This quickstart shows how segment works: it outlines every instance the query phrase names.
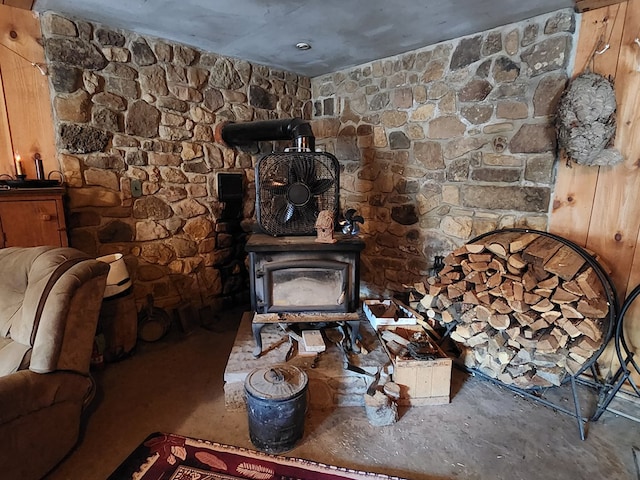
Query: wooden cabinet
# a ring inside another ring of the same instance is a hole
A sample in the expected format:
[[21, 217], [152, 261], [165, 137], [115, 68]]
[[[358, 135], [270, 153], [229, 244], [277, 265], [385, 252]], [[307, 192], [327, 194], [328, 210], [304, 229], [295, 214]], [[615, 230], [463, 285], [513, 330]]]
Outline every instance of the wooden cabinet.
[[23, 246], [23, 247], [48, 245], [61, 246], [68, 246], [68, 242], [63, 202], [64, 194], [64, 188], [47, 188], [45, 189], [17, 189], [0, 191], [0, 247]]

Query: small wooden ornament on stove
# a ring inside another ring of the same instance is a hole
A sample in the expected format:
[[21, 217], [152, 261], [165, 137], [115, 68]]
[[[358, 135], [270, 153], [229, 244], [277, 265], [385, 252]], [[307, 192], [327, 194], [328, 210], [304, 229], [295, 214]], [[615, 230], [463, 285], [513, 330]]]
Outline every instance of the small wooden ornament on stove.
[[335, 243], [338, 241], [333, 237], [334, 225], [334, 220], [332, 212], [327, 210], [320, 211], [315, 225], [317, 234], [316, 242], [325, 243]]

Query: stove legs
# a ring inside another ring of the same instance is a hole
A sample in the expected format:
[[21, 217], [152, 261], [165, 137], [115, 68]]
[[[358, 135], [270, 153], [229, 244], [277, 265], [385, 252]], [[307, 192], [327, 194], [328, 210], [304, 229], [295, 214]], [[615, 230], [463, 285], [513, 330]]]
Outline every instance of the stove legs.
[[360, 353], [360, 349], [356, 341], [358, 337], [360, 321], [358, 319], [353, 321], [349, 321], [345, 322], [349, 325], [350, 333], [350, 343], [351, 351], [355, 353]]
[[252, 325], [252, 331], [255, 341], [255, 345], [254, 349], [252, 353], [255, 359], [261, 356], [262, 350], [262, 344], [261, 331], [265, 324], [266, 323], [257, 323], [253, 322]]

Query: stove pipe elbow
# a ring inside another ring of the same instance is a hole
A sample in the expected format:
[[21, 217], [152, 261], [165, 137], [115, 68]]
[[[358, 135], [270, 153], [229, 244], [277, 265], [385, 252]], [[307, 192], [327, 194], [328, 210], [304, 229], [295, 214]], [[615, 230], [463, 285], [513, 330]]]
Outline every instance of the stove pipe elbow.
[[259, 121], [241, 123], [225, 122], [217, 125], [215, 131], [215, 141], [232, 148], [236, 146], [245, 146], [254, 142], [265, 141], [290, 140], [294, 140], [296, 148], [301, 151], [315, 151], [315, 139], [310, 124], [306, 121], [299, 118], [287, 119]]

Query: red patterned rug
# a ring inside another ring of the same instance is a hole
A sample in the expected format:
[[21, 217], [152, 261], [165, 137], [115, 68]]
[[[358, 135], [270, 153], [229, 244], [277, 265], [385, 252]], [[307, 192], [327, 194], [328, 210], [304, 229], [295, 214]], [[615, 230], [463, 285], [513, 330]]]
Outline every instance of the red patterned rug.
[[262, 480], [343, 480], [347, 479], [364, 480], [403, 480], [398, 477], [393, 477], [317, 463], [302, 459], [278, 456], [250, 450], [172, 434], [154, 433], [147, 438], [117, 469], [108, 480]]

